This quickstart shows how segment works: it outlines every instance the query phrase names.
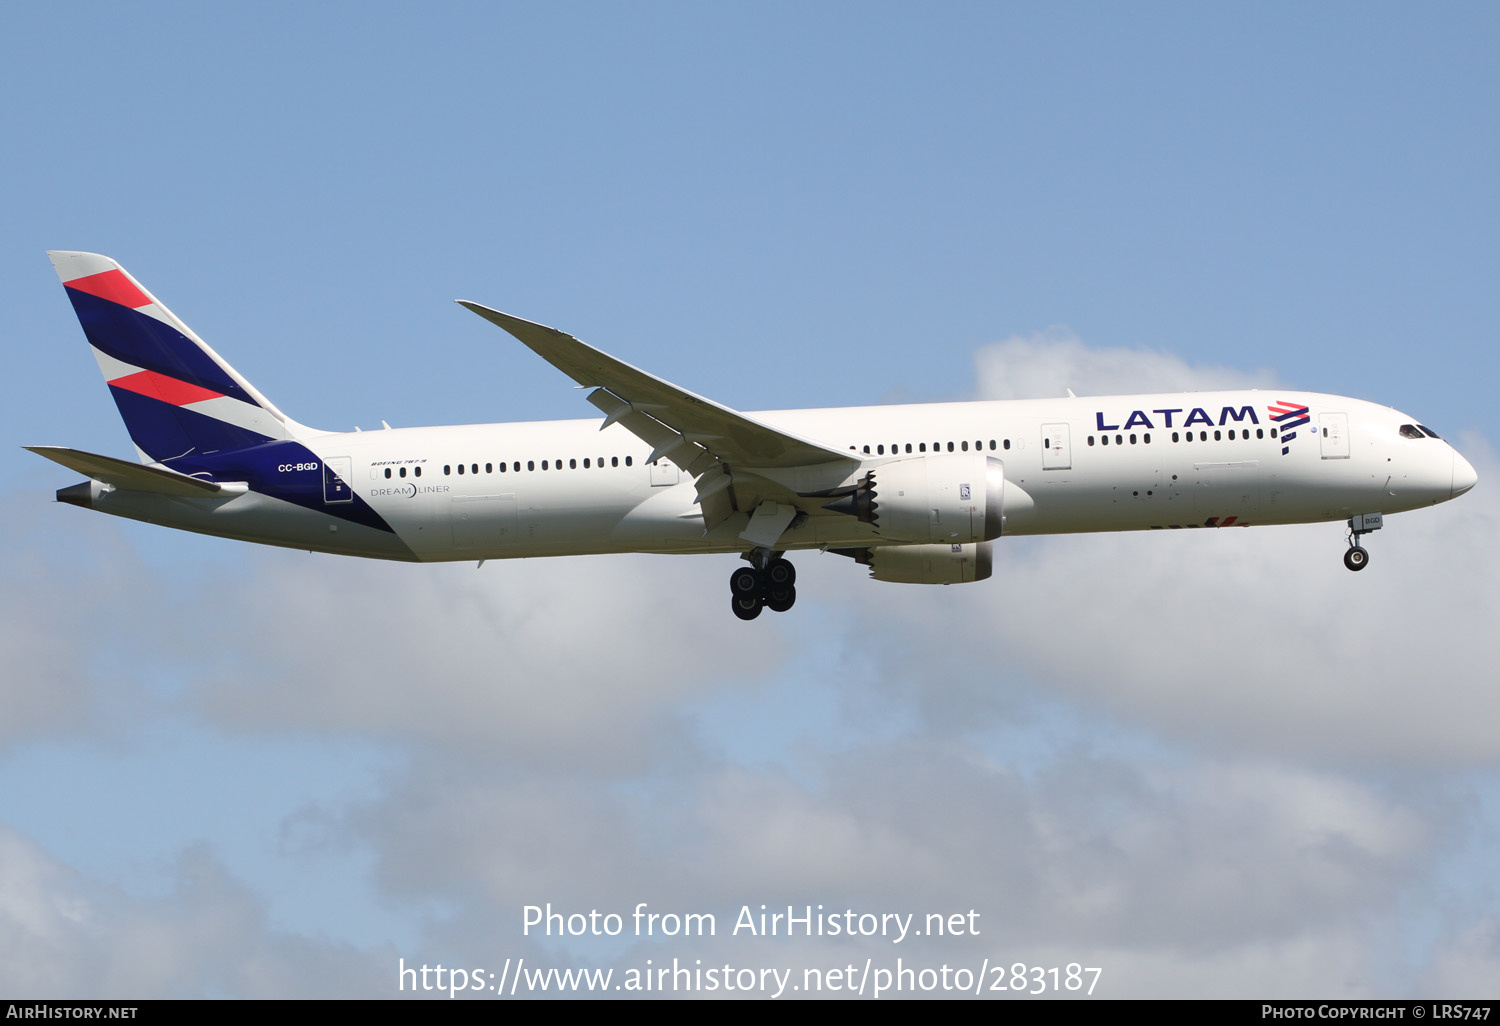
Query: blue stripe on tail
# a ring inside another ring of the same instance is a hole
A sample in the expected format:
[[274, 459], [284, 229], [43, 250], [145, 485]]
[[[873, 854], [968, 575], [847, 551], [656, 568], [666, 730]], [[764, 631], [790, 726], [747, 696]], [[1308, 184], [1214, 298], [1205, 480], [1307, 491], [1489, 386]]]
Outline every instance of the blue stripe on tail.
[[70, 288], [67, 292], [88, 340], [97, 349], [118, 360], [223, 394], [258, 407], [258, 403], [215, 361], [194, 342], [169, 324], [116, 303]]

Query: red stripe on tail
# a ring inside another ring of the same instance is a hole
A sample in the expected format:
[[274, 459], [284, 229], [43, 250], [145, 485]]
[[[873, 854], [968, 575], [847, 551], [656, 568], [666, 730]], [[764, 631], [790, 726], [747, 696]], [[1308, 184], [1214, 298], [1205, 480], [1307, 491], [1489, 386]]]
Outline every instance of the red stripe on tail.
[[180, 406], [221, 397], [221, 393], [150, 371], [143, 371], [112, 380], [108, 384], [175, 405]]
[[67, 288], [75, 289], [133, 309], [152, 304], [152, 300], [143, 293], [118, 268], [72, 280], [65, 283]]

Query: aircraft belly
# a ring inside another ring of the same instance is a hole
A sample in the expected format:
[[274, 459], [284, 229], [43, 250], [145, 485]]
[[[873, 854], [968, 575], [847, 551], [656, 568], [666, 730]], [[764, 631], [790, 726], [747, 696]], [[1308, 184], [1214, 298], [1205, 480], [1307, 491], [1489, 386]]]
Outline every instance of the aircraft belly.
[[95, 484], [92, 508], [126, 518], [194, 532], [250, 542], [338, 554], [414, 561], [420, 557], [396, 535], [255, 492], [225, 498], [191, 499], [127, 490], [110, 490]]
[[[609, 529], [609, 539], [615, 546], [614, 551], [683, 552], [722, 550], [722, 543], [715, 545], [705, 533], [704, 523], [692, 482], [684, 481], [676, 485], [654, 488], [616, 519]], [[743, 518], [731, 517], [722, 528]], [[716, 539], [723, 531], [714, 531], [713, 535]]]
[[632, 513], [635, 500], [626, 490], [526, 485], [515, 490], [468, 493], [453, 488], [429, 503], [408, 506], [409, 512], [392, 523], [426, 561], [493, 559], [641, 551], [615, 536], [618, 524]]

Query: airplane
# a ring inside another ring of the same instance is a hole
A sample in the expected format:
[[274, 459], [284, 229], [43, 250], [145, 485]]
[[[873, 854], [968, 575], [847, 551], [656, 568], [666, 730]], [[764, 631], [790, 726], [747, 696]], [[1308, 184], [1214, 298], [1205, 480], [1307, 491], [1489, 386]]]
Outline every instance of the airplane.
[[748, 563], [731, 574], [731, 610], [743, 620], [791, 609], [796, 597], [793, 551], [822, 550], [865, 564], [876, 581], [929, 584], [968, 583], [992, 576], [994, 540], [1004, 536], [1348, 521], [1345, 566], [1358, 572], [1369, 563], [1362, 539], [1392, 514], [1445, 502], [1471, 489], [1478, 477], [1469, 462], [1434, 432], [1403, 412], [1358, 399], [1282, 389], [897, 405], [742, 413], [681, 388], [554, 329], [462, 299], [461, 305], [512, 335], [588, 391], [593, 419], [333, 432], [309, 428], [280, 411], [114, 260], [91, 252], [49, 252], [138, 453], [139, 463], [54, 445], [27, 448], [89, 478], [56, 492], [63, 503], [193, 532], [310, 551], [419, 562], [614, 553], [738, 553]]

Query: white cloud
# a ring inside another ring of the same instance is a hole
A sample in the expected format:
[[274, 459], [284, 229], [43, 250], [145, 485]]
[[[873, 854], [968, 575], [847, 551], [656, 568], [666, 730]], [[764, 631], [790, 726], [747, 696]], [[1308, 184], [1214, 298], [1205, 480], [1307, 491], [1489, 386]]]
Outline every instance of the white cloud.
[[1495, 988], [1496, 967], [1500, 965], [1500, 917], [1490, 913], [1464, 925], [1445, 936], [1432, 955], [1427, 974], [1421, 985], [1426, 993], [1444, 995], [1450, 999], [1492, 1001]]
[[994, 579], [935, 597], [894, 588], [857, 595], [864, 612], [853, 629], [878, 647], [885, 688], [920, 704], [931, 717], [993, 715], [1017, 699], [1011, 679], [1044, 681], [1050, 692], [1192, 746], [1236, 748], [1299, 759], [1373, 765], [1409, 763], [1459, 767], [1494, 764], [1500, 741], [1489, 727], [1500, 714], [1500, 694], [1493, 688], [1493, 667], [1500, 658], [1500, 598], [1489, 585], [1500, 571], [1499, 522], [1485, 506], [1460, 500], [1453, 507], [1394, 516], [1368, 544], [1372, 566], [1355, 576], [1341, 566], [1343, 540], [1339, 525], [999, 540]]
[[159, 899], [138, 899], [80, 876], [12, 829], [0, 825], [0, 992], [26, 998], [336, 997], [358, 992], [375, 993], [393, 977], [374, 955], [350, 947], [277, 932], [269, 926], [261, 902], [201, 848], [184, 852], [170, 872], [171, 890]]
[[87, 532], [71, 537], [55, 521], [56, 508], [12, 495], [0, 507], [0, 519], [13, 541], [0, 564], [0, 685], [0, 744], [76, 730], [95, 721], [104, 691], [91, 671], [100, 643], [119, 642], [128, 635], [135, 577], [143, 568], [135, 566], [116, 536], [109, 532]]
[[207, 715], [229, 728], [282, 728], [372, 731], [485, 750], [491, 757], [531, 765], [640, 768], [658, 752], [682, 744], [671, 709], [682, 702], [755, 674], [774, 672], [784, 646], [774, 626], [758, 631], [756, 644], [725, 658], [726, 637], [741, 624], [730, 615], [726, 561], [675, 561], [645, 556], [491, 562], [477, 572], [472, 565], [413, 566], [278, 554], [261, 561], [262, 573], [222, 600], [214, 632], [195, 642], [214, 663], [195, 688], [195, 701]]
[[995, 400], [1062, 397], [1071, 388], [1078, 396], [1149, 393], [1253, 387], [1272, 387], [1279, 383], [1274, 373], [1266, 368], [1251, 372], [1221, 365], [1193, 365], [1172, 354], [1150, 350], [1088, 347], [1068, 329], [1055, 328], [1025, 336], [1016, 336], [983, 347], [974, 354], [978, 398]]
[[[551, 901], [560, 911], [631, 911], [640, 900], [656, 911], [713, 912], [721, 925], [716, 940], [637, 945], [631, 938], [560, 945], [617, 968], [675, 956], [750, 964], [832, 965], [866, 957], [923, 966], [957, 961], [977, 969], [983, 957], [1104, 964], [1110, 994], [1370, 995], [1390, 992], [1392, 981], [1374, 967], [1400, 943], [1400, 912], [1413, 884], [1454, 829], [1454, 810], [1431, 794], [1391, 795], [1343, 776], [1261, 762], [1212, 760], [1175, 767], [1090, 760], [1054, 765], [1033, 781], [960, 750], [942, 754], [916, 741], [895, 747], [861, 747], [824, 760], [812, 786], [778, 773], [706, 768], [667, 783], [655, 800], [602, 800], [598, 790], [569, 781], [537, 782], [505, 771], [446, 773], [437, 759], [359, 815], [355, 827], [382, 855], [379, 878], [394, 898], [439, 900], [460, 910], [434, 927], [427, 944], [442, 951], [485, 944], [519, 952], [521, 906]], [[737, 909], [761, 904], [875, 912], [979, 912], [980, 936], [890, 942], [821, 938], [793, 942], [730, 936]], [[1394, 979], [1401, 988], [1415, 985], [1409, 969]]]

